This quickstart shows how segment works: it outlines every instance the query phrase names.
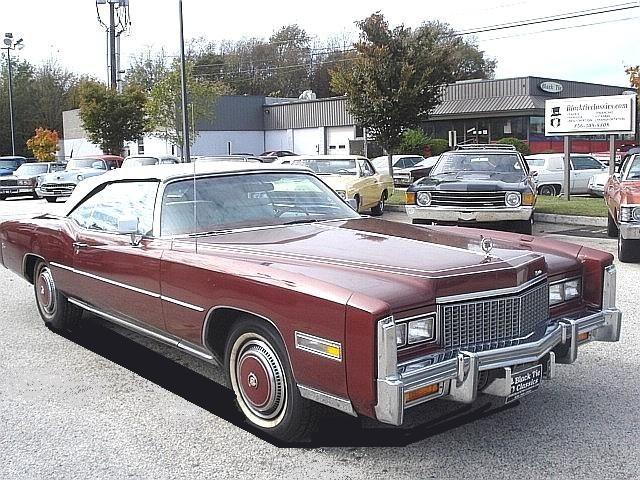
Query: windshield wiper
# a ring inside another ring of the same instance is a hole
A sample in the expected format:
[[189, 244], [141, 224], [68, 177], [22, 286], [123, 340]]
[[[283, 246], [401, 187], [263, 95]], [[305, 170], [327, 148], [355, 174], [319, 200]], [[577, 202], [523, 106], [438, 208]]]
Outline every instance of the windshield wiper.
[[297, 224], [312, 223], [319, 222], [319, 220], [315, 218], [306, 218], [304, 219], [299, 219], [288, 221], [283, 223], [283, 225], [290, 225]]

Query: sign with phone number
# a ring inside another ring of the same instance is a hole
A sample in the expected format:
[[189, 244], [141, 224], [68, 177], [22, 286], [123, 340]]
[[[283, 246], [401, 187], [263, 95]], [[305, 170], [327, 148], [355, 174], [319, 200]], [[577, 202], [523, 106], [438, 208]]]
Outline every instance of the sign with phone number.
[[636, 94], [631, 95], [625, 95], [573, 98], [546, 100], [545, 105], [545, 136], [552, 136], [598, 134], [635, 134], [636, 102]]

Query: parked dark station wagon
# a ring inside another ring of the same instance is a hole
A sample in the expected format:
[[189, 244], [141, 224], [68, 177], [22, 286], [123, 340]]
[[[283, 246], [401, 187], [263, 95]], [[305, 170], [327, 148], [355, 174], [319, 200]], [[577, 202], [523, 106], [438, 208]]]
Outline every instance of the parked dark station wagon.
[[[370, 417], [387, 424], [402, 425], [406, 410], [437, 398], [471, 404], [481, 395], [490, 395], [509, 403], [530, 393], [555, 374], [557, 363], [574, 363], [585, 344], [598, 341], [615, 342], [620, 337], [621, 315], [615, 304], [615, 269], [612, 255], [585, 247], [525, 235], [460, 228], [401, 224], [358, 215], [316, 175], [305, 169], [246, 163], [202, 163], [118, 169], [79, 183], [60, 216], [50, 214], [0, 223], [1, 260], [4, 266], [33, 284], [37, 307], [44, 322], [53, 329], [75, 329], [85, 311], [173, 346], [223, 369], [248, 423], [288, 442], [313, 434], [322, 404], [354, 416]], [[560, 393], [552, 401], [565, 403]]]

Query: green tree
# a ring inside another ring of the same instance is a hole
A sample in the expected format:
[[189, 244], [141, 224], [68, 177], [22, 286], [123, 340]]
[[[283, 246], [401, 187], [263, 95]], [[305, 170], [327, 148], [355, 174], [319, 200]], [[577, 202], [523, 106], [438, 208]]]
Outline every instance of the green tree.
[[399, 153], [415, 155], [423, 155], [424, 148], [429, 140], [429, 138], [421, 128], [412, 128], [414, 129], [409, 129], [403, 132], [400, 146]]
[[[179, 63], [175, 62], [172, 69], [163, 77], [153, 85], [148, 97], [147, 108], [149, 115], [149, 125], [151, 133], [178, 146], [182, 145], [182, 121], [181, 80], [180, 67]], [[196, 79], [193, 74], [193, 62], [187, 62], [187, 88], [189, 99], [188, 107], [189, 121], [192, 131], [189, 142], [193, 143], [198, 133], [195, 128], [201, 120], [211, 120], [213, 116], [213, 105], [217, 96], [228, 92], [227, 87], [222, 83]]]
[[121, 153], [124, 142], [137, 140], [146, 132], [146, 125], [145, 107], [146, 97], [143, 91], [136, 87], [128, 87], [121, 93], [111, 89], [107, 89], [105, 85], [97, 82], [85, 82], [80, 92], [80, 116], [85, 130], [90, 140], [100, 146], [103, 152], [117, 155]]
[[528, 145], [525, 141], [512, 137], [506, 137], [495, 142], [499, 144], [511, 145], [515, 146], [516, 150], [523, 155], [530, 155], [531, 153]]
[[440, 102], [444, 86], [454, 81], [461, 70], [459, 53], [468, 47], [460, 37], [453, 35], [440, 23], [426, 23], [413, 30], [402, 25], [392, 29], [382, 14], [376, 13], [357, 23], [361, 31], [359, 41], [354, 45], [357, 55], [353, 62], [338, 66], [333, 73], [331, 81], [334, 90], [347, 94], [348, 108], [361, 124], [367, 127], [369, 133], [390, 155], [399, 148], [403, 131], [417, 126], [427, 120], [430, 111]]
[[125, 76], [125, 85], [137, 86], [146, 92], [150, 92], [153, 86], [165, 76], [169, 70], [167, 54], [164, 49], [154, 53], [150, 48], [144, 52], [133, 56], [130, 61]]

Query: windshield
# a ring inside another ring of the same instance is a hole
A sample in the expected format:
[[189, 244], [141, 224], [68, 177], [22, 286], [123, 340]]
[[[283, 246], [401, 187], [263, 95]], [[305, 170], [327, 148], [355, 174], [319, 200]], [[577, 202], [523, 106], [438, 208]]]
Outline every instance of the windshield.
[[0, 160], [0, 168], [15, 169], [19, 166], [21, 162], [17, 160]]
[[[305, 223], [337, 219], [355, 218], [359, 217], [336, 193], [311, 174], [292, 172], [294, 173], [262, 173], [196, 178], [196, 189], [194, 197], [194, 179], [176, 181], [167, 185], [164, 192], [161, 215], [161, 235], [175, 235], [214, 232], [238, 228]], [[194, 224], [194, 205], [196, 219]]]
[[320, 175], [326, 174], [349, 175], [358, 175], [357, 161], [353, 159], [321, 159], [323, 160], [312, 159], [308, 160], [298, 160], [292, 161], [292, 164], [297, 165], [301, 165], [309, 168]]
[[127, 158], [123, 163], [123, 167], [146, 166], [150, 165], [154, 165], [159, 161], [155, 158], [151, 157], [137, 157], [133, 158]]
[[66, 170], [71, 170], [84, 168], [88, 168], [101, 169], [106, 170], [106, 166], [104, 161], [99, 159], [71, 159], [67, 164]]
[[623, 180], [640, 180], [640, 155], [635, 155], [632, 160], [629, 161], [629, 165], [626, 167], [626, 171], [624, 173]]
[[431, 173], [431, 176], [440, 175], [448, 173], [470, 172], [495, 173], [523, 173], [523, 169], [518, 156], [513, 154], [484, 154], [472, 153], [474, 154], [444, 153]]
[[527, 162], [529, 166], [541, 167], [544, 166], [545, 162], [545, 160], [543, 159], [526, 159]]
[[47, 173], [48, 169], [48, 164], [40, 164], [34, 163], [32, 164], [23, 164], [16, 170], [15, 174], [18, 176], [34, 176], [42, 174]]

